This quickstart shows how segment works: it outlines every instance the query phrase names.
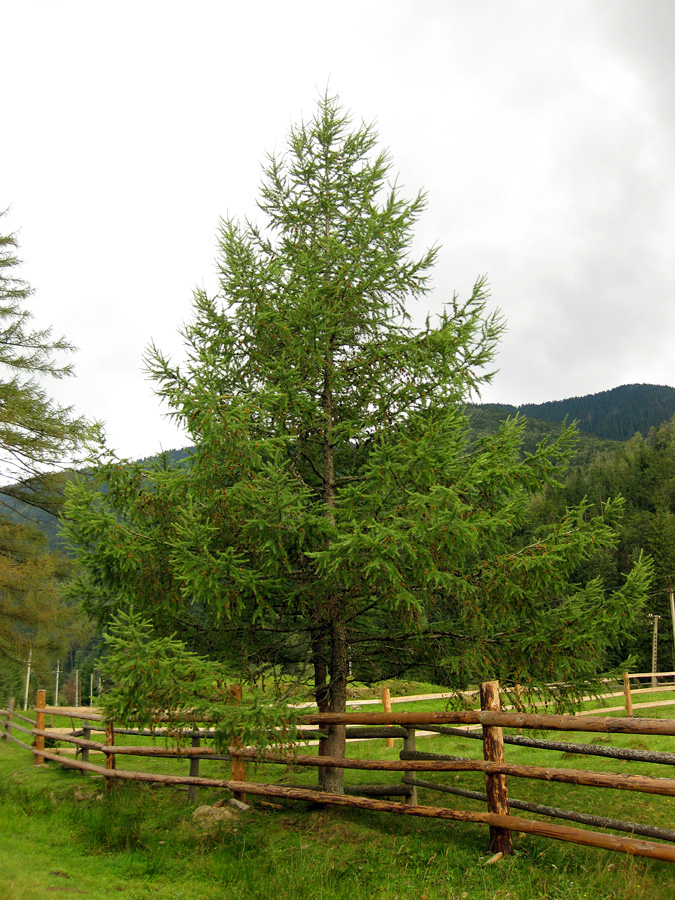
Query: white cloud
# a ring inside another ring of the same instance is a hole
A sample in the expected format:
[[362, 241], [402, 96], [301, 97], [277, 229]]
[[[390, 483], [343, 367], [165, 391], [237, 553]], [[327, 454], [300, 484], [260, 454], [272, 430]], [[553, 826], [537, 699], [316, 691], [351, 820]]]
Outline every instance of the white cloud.
[[8, 89], [2, 103], [9, 140], [3, 141], [1, 207], [12, 204], [11, 226], [19, 229], [25, 276], [36, 288], [35, 315], [78, 345], [77, 380], [57, 386], [60, 399], [108, 422], [112, 444], [128, 455], [144, 455], [181, 439], [165, 421], [141, 369], [142, 352], [152, 338], [167, 351], [180, 355], [179, 325], [189, 316], [192, 285], [214, 286], [215, 231], [219, 215], [252, 216], [264, 152], [281, 148], [290, 123], [312, 112], [317, 96], [328, 84], [359, 119], [374, 120], [409, 194], [427, 188], [430, 208], [419, 226], [419, 244], [443, 244], [436, 279], [436, 306], [486, 271], [510, 326], [497, 361], [502, 371], [485, 397], [519, 404], [592, 392], [635, 380], [672, 383], [675, 207], [673, 102], [675, 71], [670, 43], [675, 6], [667, 2], [620, 0], [555, 4], [521, 0], [344, 3], [338, 8], [312, 2], [228, 4], [207, 0], [190, 4], [121, 1], [113, 6], [65, 0], [58, 4], [26, 1], [3, 9], [4, 41], [0, 72]]

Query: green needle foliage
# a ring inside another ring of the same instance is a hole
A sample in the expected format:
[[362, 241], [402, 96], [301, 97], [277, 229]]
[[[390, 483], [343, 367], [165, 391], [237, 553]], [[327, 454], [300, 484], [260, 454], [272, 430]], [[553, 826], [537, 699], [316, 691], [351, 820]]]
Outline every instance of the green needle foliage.
[[97, 430], [83, 419], [73, 417], [71, 409], [59, 405], [50, 398], [43, 384], [45, 378], [62, 378], [72, 374], [71, 366], [58, 361], [59, 354], [74, 350], [64, 338], [53, 339], [50, 329], [36, 330], [31, 327], [32, 315], [25, 304], [32, 294], [31, 288], [14, 274], [20, 263], [16, 256], [17, 242], [15, 234], [0, 234], [0, 502], [6, 509], [0, 513], [0, 659], [3, 669], [0, 688], [16, 691], [19, 667], [32, 649], [34, 666], [43, 673], [48, 659], [77, 629], [76, 614], [62, 601], [60, 585], [66, 566], [46, 550], [44, 537], [32, 525], [17, 522], [15, 499], [49, 509], [54, 501], [54, 485], [61, 475], [45, 474], [54, 467], [71, 464], [76, 454], [96, 439]]
[[[195, 292], [193, 319], [184, 329], [187, 362], [177, 367], [153, 345], [147, 363], [161, 398], [194, 439], [194, 452], [180, 467], [105, 466], [100, 471], [104, 493], [81, 485], [70, 494], [68, 530], [84, 568], [75, 589], [102, 624], [131, 604], [165, 634], [176, 630], [195, 647], [242, 667], [259, 665], [312, 682], [320, 710], [344, 711], [349, 674], [367, 681], [408, 672], [456, 687], [487, 677], [533, 685], [568, 679], [577, 685], [603, 670], [608, 649], [633, 620], [645, 596], [650, 566], [641, 560], [611, 597], [606, 596], [601, 583], [577, 584], [575, 574], [584, 559], [615, 541], [609, 506], [603, 516], [588, 517], [584, 502], [526, 547], [522, 537], [531, 495], [558, 477], [571, 451], [573, 431], [521, 458], [522, 421], [510, 420], [493, 436], [471, 446], [462, 405], [493, 376], [488, 370], [503, 326], [497, 314], [486, 314], [486, 283], [480, 278], [468, 300], [451, 299], [437, 319], [415, 328], [408, 312], [425, 298], [437, 249], [415, 255], [412, 229], [426, 205], [423, 194], [408, 202], [389, 180], [389, 156], [375, 152], [376, 136], [369, 126], [354, 127], [335, 99], [325, 96], [312, 119], [291, 130], [285, 154], [268, 158], [259, 202], [266, 227], [226, 220], [220, 225], [219, 295]], [[339, 755], [345, 735], [334, 727], [323, 751]], [[340, 790], [339, 773], [328, 773], [323, 786]]]
[[110, 677], [114, 686], [103, 695], [101, 705], [108, 717], [142, 728], [154, 729], [159, 721], [179, 743], [186, 739], [182, 731], [186, 723], [205, 723], [214, 730], [214, 741], [217, 748], [223, 750], [239, 742], [261, 748], [271, 746], [282, 749], [292, 745], [296, 735], [292, 713], [285, 707], [270, 707], [261, 692], [248, 691], [247, 703], [241, 706], [222, 679], [222, 672], [216, 662], [191, 651], [174, 636], [158, 636], [150, 623], [132, 610], [128, 612], [121, 611], [112, 624], [106, 638], [108, 653], [101, 670], [104, 677]]
[[0, 693], [2, 697], [19, 694], [25, 675], [25, 664], [30, 650], [32, 669], [44, 684], [53, 660], [66, 653], [69, 642], [85, 633], [84, 623], [76, 608], [64, 600], [62, 586], [70, 568], [68, 562], [47, 551], [45, 539], [38, 529], [24, 524], [17, 524], [0, 515]]
[[63, 353], [71, 354], [74, 348], [65, 338], [54, 338], [50, 329], [35, 330], [31, 326], [32, 313], [24, 305], [34, 291], [14, 273], [20, 263], [16, 255], [17, 243], [15, 234], [0, 234], [0, 368], [4, 374], [0, 381], [0, 471], [4, 479], [32, 476], [46, 468], [62, 465], [65, 459], [72, 458], [96, 433], [84, 418], [73, 418], [71, 407], [63, 407], [54, 402], [41, 383], [44, 377], [59, 379], [72, 375], [72, 365], [59, 363], [58, 356]]

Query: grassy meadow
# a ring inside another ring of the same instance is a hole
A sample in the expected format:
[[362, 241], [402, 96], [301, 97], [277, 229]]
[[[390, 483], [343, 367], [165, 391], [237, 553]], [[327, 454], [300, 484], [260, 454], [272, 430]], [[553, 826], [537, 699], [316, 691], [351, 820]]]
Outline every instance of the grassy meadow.
[[[205, 827], [192, 817], [197, 806], [229, 799], [229, 793], [202, 788], [195, 803], [188, 803], [186, 788], [117, 783], [109, 797], [102, 778], [55, 766], [34, 767], [31, 754], [14, 744], [0, 743], [0, 896], [9, 900], [42, 900], [48, 894], [80, 896], [96, 900], [150, 898], [255, 898], [336, 900], [366, 898], [436, 900], [553, 900], [671, 900], [675, 892], [675, 865], [523, 835], [514, 835], [515, 855], [491, 864], [487, 827], [473, 825], [251, 797], [251, 809], [240, 813], [227, 807], [223, 820]], [[510, 797], [669, 827], [675, 825], [675, 798], [508, 778]], [[667, 767], [506, 746], [509, 762], [669, 776]], [[566, 734], [565, 740], [675, 751], [675, 738]], [[296, 766], [250, 766], [249, 779], [301, 785], [315, 783], [316, 771]], [[418, 738], [418, 749], [480, 758], [480, 741], [451, 737]], [[188, 761], [139, 759], [119, 756], [118, 767], [186, 773]], [[398, 758], [400, 739], [391, 750], [381, 741], [349, 743], [348, 755], [375, 758]], [[419, 789], [419, 803], [480, 810], [485, 807], [479, 802]], [[448, 773], [424, 776], [474, 790], [485, 788], [480, 773]], [[347, 782], [398, 781], [399, 773], [347, 772]], [[228, 762], [202, 761], [200, 775], [229, 778]], [[639, 711], [643, 716], [671, 715], [672, 707]], [[120, 743], [139, 743], [139, 738], [119, 737]]]

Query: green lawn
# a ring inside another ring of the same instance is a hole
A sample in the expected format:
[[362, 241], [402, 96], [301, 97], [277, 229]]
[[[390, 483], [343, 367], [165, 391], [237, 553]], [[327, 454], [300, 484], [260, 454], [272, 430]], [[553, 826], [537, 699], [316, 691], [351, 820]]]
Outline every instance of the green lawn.
[[[545, 898], [616, 900], [670, 900], [675, 892], [675, 865], [515, 834], [515, 856], [490, 865], [486, 827], [295, 803], [267, 803], [254, 797], [252, 810], [234, 815], [210, 832], [195, 825], [185, 789], [119, 784], [108, 798], [102, 779], [52, 766], [35, 768], [28, 753], [15, 745], [0, 743], [0, 896], [9, 900], [42, 900], [50, 893], [96, 898], [261, 898], [277, 900], [384, 898], [440, 900], [539, 900]], [[509, 778], [510, 796], [671, 827], [675, 826], [675, 801], [670, 798]], [[629, 763], [507, 746], [508, 761], [554, 766], [670, 775], [669, 767]], [[314, 768], [263, 765], [248, 769], [251, 780], [272, 780], [289, 784], [308, 784], [317, 780]], [[675, 751], [675, 738], [564, 734], [564, 739]], [[480, 741], [436, 736], [418, 739], [418, 748], [480, 758]], [[389, 751], [383, 741], [350, 743], [349, 756], [397, 759], [401, 741]], [[142, 760], [118, 757], [118, 767], [187, 772], [188, 761]], [[482, 810], [482, 803], [420, 789], [420, 803]], [[482, 791], [483, 777], [473, 772], [424, 776]], [[399, 781], [400, 773], [347, 772], [348, 782]], [[228, 763], [202, 762], [202, 774], [229, 778]], [[210, 803], [229, 794], [201, 789], [198, 803]], [[669, 714], [668, 707], [640, 713], [652, 716]], [[123, 738], [124, 743], [138, 743], [138, 738]]]

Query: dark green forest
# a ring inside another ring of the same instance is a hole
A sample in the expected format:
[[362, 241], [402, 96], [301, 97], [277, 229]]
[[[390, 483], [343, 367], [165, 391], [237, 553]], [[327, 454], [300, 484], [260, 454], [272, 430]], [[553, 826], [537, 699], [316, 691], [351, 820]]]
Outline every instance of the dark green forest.
[[[675, 575], [675, 416], [652, 428], [644, 436], [638, 432], [629, 440], [615, 447], [602, 450], [589, 459], [573, 463], [559, 488], [550, 488], [532, 503], [532, 525], [545, 522], [559, 511], [585, 497], [589, 504], [589, 514], [601, 512], [610, 498], [623, 497], [624, 515], [618, 528], [619, 542], [614, 550], [605, 552], [593, 571], [583, 572], [585, 576], [602, 576], [609, 584], [620, 578], [642, 550], [651, 555], [654, 562], [654, 579], [648, 612], [662, 616], [659, 669], [673, 670], [673, 640], [668, 596], [671, 580]], [[649, 670], [651, 663], [651, 623], [644, 620], [643, 627], [626, 649], [638, 654], [640, 669]]]
[[604, 440], [617, 441], [628, 441], [637, 431], [646, 436], [651, 428], [657, 427], [675, 413], [675, 388], [660, 385], [634, 384], [620, 386], [608, 391], [539, 404], [525, 404], [518, 406], [495, 404], [486, 404], [473, 407], [479, 415], [493, 413], [501, 419], [508, 415], [520, 414], [530, 419], [548, 423], [559, 424], [565, 420], [577, 422], [580, 431]]
[[[587, 498], [589, 515], [601, 513], [609, 499], [623, 498], [624, 508], [618, 530], [619, 540], [614, 550], [604, 552], [591, 568], [579, 573], [580, 580], [600, 575], [608, 585], [617, 584], [642, 550], [652, 556], [655, 569], [649, 612], [663, 617], [660, 625], [659, 670], [672, 670], [675, 664], [669, 598], [670, 579], [675, 575], [675, 388], [655, 385], [623, 385], [612, 390], [577, 398], [519, 407], [495, 404], [472, 405], [467, 411], [475, 437], [492, 432], [505, 417], [519, 415], [527, 416], [522, 452], [533, 452], [539, 441], [557, 436], [564, 421], [577, 422], [579, 430], [576, 452], [558, 487], [550, 487], [532, 500], [530, 528], [534, 534], [566, 509]], [[639, 669], [650, 670], [652, 621], [645, 619], [641, 628], [624, 647], [625, 652], [635, 654]]]
[[[604, 552], [591, 568], [579, 573], [580, 579], [601, 576], [608, 585], [617, 584], [642, 550], [652, 556], [655, 569], [649, 613], [660, 615], [659, 669], [671, 670], [675, 664], [669, 598], [671, 578], [675, 578], [675, 388], [655, 385], [624, 385], [613, 390], [579, 398], [518, 407], [494, 404], [474, 405], [468, 409], [471, 425], [477, 437], [492, 432], [506, 416], [525, 415], [527, 419], [522, 452], [532, 452], [539, 441], [556, 437], [563, 421], [578, 421], [579, 432], [576, 452], [558, 487], [550, 487], [532, 500], [530, 528], [533, 533], [585, 498], [589, 504], [588, 515], [600, 514], [610, 499], [622, 498], [624, 506], [622, 519], [617, 529], [619, 540], [614, 550]], [[626, 645], [625, 652], [637, 655], [636, 664], [643, 670], [650, 670], [652, 622], [645, 619], [642, 627]]]

